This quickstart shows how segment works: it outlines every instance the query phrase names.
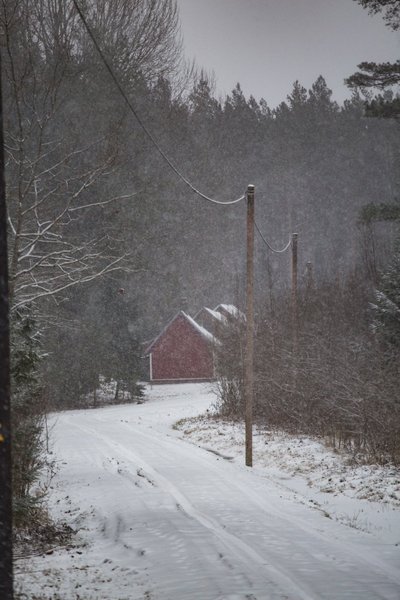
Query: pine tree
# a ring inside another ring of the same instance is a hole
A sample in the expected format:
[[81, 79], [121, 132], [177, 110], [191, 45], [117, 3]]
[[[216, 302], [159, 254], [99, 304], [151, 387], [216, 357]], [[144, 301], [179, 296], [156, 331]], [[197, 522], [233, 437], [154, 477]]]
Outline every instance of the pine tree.
[[140, 350], [135, 334], [135, 324], [137, 317], [137, 310], [134, 302], [126, 296], [124, 288], [117, 289], [110, 287], [104, 288], [101, 306], [103, 310], [103, 330], [100, 339], [103, 344], [103, 363], [101, 367], [101, 374], [107, 378], [115, 380], [117, 385], [115, 396], [115, 402], [120, 400], [119, 392], [126, 390], [129, 394], [129, 400], [143, 396], [143, 389], [138, 383], [140, 366], [139, 362]]
[[373, 328], [383, 344], [384, 344], [387, 356], [391, 359], [399, 358], [400, 348], [400, 248], [399, 246], [391, 263], [382, 275], [380, 287], [375, 292], [375, 302], [370, 304], [373, 314]]
[[398, 30], [400, 27], [400, 0], [354, 0], [357, 2], [364, 8], [366, 8], [370, 14], [374, 14], [383, 13], [383, 17], [387, 25], [394, 30]]
[[[384, 92], [388, 87], [400, 84], [400, 60], [393, 62], [388, 62], [378, 63], [371, 61], [367, 61], [363, 62], [358, 65], [359, 71], [355, 73], [345, 80], [346, 85], [352, 89], [363, 88], [376, 88]], [[395, 31], [400, 28], [400, 0], [355, 0], [372, 15], [382, 13], [388, 27]], [[366, 116], [384, 117], [396, 118], [400, 117], [400, 99], [398, 95], [391, 98], [380, 95], [370, 102], [366, 102]]]

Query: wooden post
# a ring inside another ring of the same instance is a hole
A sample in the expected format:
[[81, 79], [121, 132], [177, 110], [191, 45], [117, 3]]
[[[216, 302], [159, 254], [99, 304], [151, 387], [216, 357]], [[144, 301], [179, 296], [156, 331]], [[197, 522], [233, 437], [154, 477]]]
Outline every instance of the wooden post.
[[1, 86], [1, 76], [0, 78], [0, 599], [5, 600], [12, 600], [13, 594], [12, 545], [12, 496], [11, 473], [11, 417], [10, 394], [10, 361], [9, 338], [9, 306], [8, 285], [7, 216], [5, 194], [3, 120]]
[[291, 281], [292, 279], [291, 287], [292, 309], [292, 329], [293, 351], [297, 353], [298, 339], [298, 234], [293, 232], [292, 237], [292, 242], [291, 246], [292, 252], [292, 274]]
[[244, 385], [245, 411], [245, 462], [246, 466], [253, 467], [252, 436], [253, 414], [254, 369], [253, 365], [254, 359], [254, 217], [255, 209], [254, 205], [255, 191], [254, 185], [249, 185], [247, 189], [247, 270], [246, 293], [246, 339]]

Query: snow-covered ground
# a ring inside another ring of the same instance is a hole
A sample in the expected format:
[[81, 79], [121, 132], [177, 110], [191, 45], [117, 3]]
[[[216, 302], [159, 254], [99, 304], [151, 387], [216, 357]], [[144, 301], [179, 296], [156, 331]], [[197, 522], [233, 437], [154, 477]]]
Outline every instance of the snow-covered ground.
[[148, 400], [145, 404], [123, 405], [91, 410], [66, 412], [53, 416], [53, 451], [59, 468], [51, 489], [50, 506], [53, 517], [64, 520], [79, 532], [71, 547], [53, 549], [53, 553], [16, 560], [16, 579], [23, 599], [41, 598], [67, 600], [273, 600], [277, 599], [304, 600], [400, 600], [400, 475], [397, 469], [346, 466], [344, 457], [330, 452], [314, 441], [255, 431], [253, 470], [243, 466], [243, 428], [209, 418], [192, 419], [212, 407], [215, 397], [207, 386], [187, 384], [176, 386], [159, 386], [147, 391]]

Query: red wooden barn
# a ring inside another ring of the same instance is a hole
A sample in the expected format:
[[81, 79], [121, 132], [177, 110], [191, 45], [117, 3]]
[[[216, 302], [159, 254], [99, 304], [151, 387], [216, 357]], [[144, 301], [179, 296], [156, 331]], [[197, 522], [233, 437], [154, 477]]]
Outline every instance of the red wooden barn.
[[154, 383], [166, 383], [190, 381], [205, 381], [214, 379], [213, 348], [216, 341], [212, 334], [184, 312], [180, 311], [167, 325], [155, 340], [145, 349], [145, 354], [149, 356], [150, 366], [150, 381]]

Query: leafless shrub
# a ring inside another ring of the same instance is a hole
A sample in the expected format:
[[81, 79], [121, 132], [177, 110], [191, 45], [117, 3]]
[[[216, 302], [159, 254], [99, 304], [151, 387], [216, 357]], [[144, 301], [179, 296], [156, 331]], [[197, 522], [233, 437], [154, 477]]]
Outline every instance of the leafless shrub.
[[[333, 447], [345, 449], [368, 460], [379, 462], [391, 461], [400, 462], [400, 405], [398, 398], [399, 361], [387, 361], [383, 350], [369, 327], [368, 300], [369, 292], [361, 282], [354, 278], [343, 284], [324, 284], [299, 299], [298, 337], [294, 339], [289, 298], [283, 296], [275, 301], [273, 307], [263, 313], [257, 325], [255, 361], [255, 417], [259, 422], [287, 431], [326, 438]], [[242, 381], [242, 359], [232, 338], [229, 351], [221, 348], [219, 361], [221, 413], [243, 416], [242, 388], [236, 384]], [[239, 399], [232, 394], [232, 388], [240, 395]]]

